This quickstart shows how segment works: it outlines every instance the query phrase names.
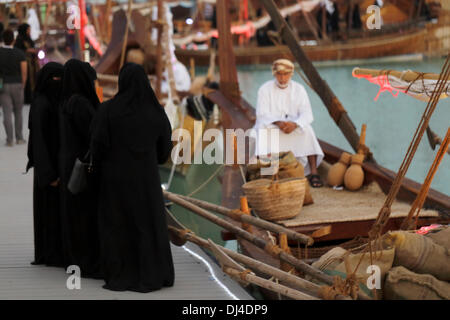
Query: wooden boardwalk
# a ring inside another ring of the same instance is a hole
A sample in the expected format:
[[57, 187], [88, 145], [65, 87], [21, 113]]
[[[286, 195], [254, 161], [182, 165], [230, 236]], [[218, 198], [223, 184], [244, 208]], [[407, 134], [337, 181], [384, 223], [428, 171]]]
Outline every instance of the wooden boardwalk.
[[[69, 275], [61, 268], [56, 268], [41, 266], [34, 266], [29, 263], [33, 260], [33, 227], [32, 204], [32, 169], [27, 175], [23, 174], [26, 164], [26, 157], [27, 145], [21, 145], [11, 148], [5, 147], [5, 135], [2, 124], [3, 120], [0, 115], [0, 271], [0, 299], [131, 299], [216, 300], [239, 299], [254, 299], [233, 280], [223, 273], [219, 267], [197, 246], [189, 244], [183, 247], [172, 246], [172, 251], [175, 267], [175, 283], [173, 287], [145, 294], [130, 292], [113, 292], [102, 288], [104, 281], [81, 278], [81, 289], [68, 290], [66, 284]], [[28, 136], [27, 121], [24, 121], [24, 134]], [[25, 107], [24, 120], [28, 119], [28, 108]]]

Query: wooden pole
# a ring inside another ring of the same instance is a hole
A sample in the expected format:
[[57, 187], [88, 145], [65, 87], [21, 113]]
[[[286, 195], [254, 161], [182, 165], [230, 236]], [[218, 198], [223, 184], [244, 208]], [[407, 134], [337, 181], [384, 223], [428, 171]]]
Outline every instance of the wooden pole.
[[163, 28], [162, 24], [163, 16], [163, 5], [162, 0], [158, 0], [157, 5], [158, 12], [157, 13], [158, 17], [157, 26], [158, 31], [157, 34], [156, 60], [156, 88], [155, 93], [158, 99], [161, 99], [161, 88], [163, 68], [163, 61], [162, 57], [163, 53], [162, 48], [162, 38]]
[[[328, 110], [331, 116], [354, 150], [357, 151], [359, 139], [359, 134], [358, 134], [355, 126], [349, 117], [346, 111], [338, 99], [334, 94], [328, 85], [321, 77], [299, 44], [299, 41], [289, 26], [281, 15], [273, 0], [261, 0], [261, 2], [269, 13], [276, 28], [283, 39], [290, 49], [293, 55], [301, 67], [308, 78], [313, 88], [319, 96]], [[374, 160], [371, 154], [368, 155], [368, 160], [374, 162]]]
[[250, 273], [242, 272], [230, 267], [224, 267], [224, 272], [228, 274], [235, 279], [239, 279], [239, 278], [261, 287], [275, 292], [287, 297], [297, 300], [321, 300], [319, 299], [292, 289], [283, 285], [275, 283], [269, 280], [264, 279]]
[[15, 0], [14, 3], [15, 7], [16, 15], [18, 19], [19, 24], [22, 24], [23, 20], [23, 13], [22, 9], [21, 4], [17, 3], [17, 0]]
[[121, 54], [119, 69], [119, 72], [122, 67], [124, 63], [128, 39], [128, 35], [130, 23], [132, 8], [132, 4], [133, 0], [128, 0], [128, 8], [126, 18], [127, 16], [127, 22], [125, 32], [123, 39], [122, 49]]
[[252, 243], [258, 247], [264, 250], [273, 256], [291, 264], [298, 270], [310, 275], [318, 280], [330, 285], [332, 285], [333, 281], [332, 277], [294, 257], [272, 246], [262, 238], [255, 235], [251, 234], [227, 221], [226, 221], [207, 211], [167, 191], [163, 191], [164, 197], [186, 208], [208, 220], [234, 233], [238, 236]]
[[52, 6], [52, 0], [47, 0], [46, 13], [45, 18], [42, 35], [41, 40], [41, 46], [45, 45], [46, 36], [47, 36], [48, 25], [48, 21], [50, 13]]
[[250, 224], [270, 231], [278, 234], [282, 233], [286, 233], [287, 237], [291, 240], [298, 241], [303, 244], [310, 246], [314, 243], [314, 240], [310, 237], [306, 235], [299, 233], [283, 227], [279, 225], [250, 215], [248, 215], [241, 211], [237, 210], [232, 210], [222, 206], [217, 205], [204, 201], [190, 197], [185, 196], [181, 195], [176, 195], [179, 197], [196, 205], [197, 206], [207, 210], [211, 210], [215, 212], [233, 219], [240, 222]]
[[[247, 256], [226, 248], [220, 247], [226, 254], [236, 261], [252, 269], [259, 273], [278, 279], [282, 283], [293, 288], [304, 292], [318, 298], [320, 286], [316, 284], [294, 275]], [[190, 232], [187, 233], [180, 229], [169, 225], [169, 230], [171, 234], [175, 234], [177, 238], [194, 243], [206, 249], [210, 249], [210, 244], [204, 239]], [[341, 295], [336, 298], [338, 300], [351, 300], [351, 298]]]
[[240, 106], [240, 93], [238, 81], [232, 37], [230, 30], [231, 26], [229, 12], [229, 1], [225, 0], [217, 0], [216, 4], [217, 18], [217, 24], [219, 36], [218, 43], [219, 54], [220, 84], [221, 91], [230, 101], [239, 106]]
[[106, 38], [106, 42], [109, 43], [111, 39], [112, 27], [112, 21], [111, 12], [112, 4], [112, 0], [107, 0], [106, 10], [105, 14], [104, 23], [106, 23], [106, 31], [107, 35]]

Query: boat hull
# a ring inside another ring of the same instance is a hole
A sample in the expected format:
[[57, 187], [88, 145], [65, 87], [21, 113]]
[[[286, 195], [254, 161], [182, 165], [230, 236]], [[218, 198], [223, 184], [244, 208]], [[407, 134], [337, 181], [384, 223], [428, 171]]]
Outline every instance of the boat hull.
[[[315, 46], [301, 46], [311, 61], [335, 61], [357, 59], [367, 59], [399, 55], [425, 53], [425, 42], [427, 31], [419, 29], [399, 34], [373, 37], [365, 39], [358, 39], [350, 40], [345, 42], [341, 41], [331, 44], [327, 44]], [[234, 47], [234, 53], [236, 57], [236, 63], [240, 65], [251, 64], [270, 64], [276, 59], [282, 57], [295, 60], [289, 48], [284, 46], [256, 47]], [[194, 59], [196, 65], [209, 65], [211, 50], [190, 50], [177, 48], [175, 52], [178, 59], [186, 65], [190, 65], [190, 60]]]

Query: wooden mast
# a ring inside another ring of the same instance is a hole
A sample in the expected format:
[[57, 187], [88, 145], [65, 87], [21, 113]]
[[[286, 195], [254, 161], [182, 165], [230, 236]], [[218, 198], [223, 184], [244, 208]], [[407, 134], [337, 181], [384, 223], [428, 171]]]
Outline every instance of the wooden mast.
[[240, 93], [236, 69], [235, 56], [233, 50], [233, 44], [230, 30], [229, 1], [223, 0], [217, 0], [216, 4], [217, 12], [217, 24], [219, 36], [218, 41], [218, 53], [220, 76], [220, 87], [221, 91], [225, 96], [227, 98], [235, 104], [239, 106], [240, 104]]
[[[355, 151], [358, 151], [359, 136], [355, 126], [348, 115], [346, 111], [327, 83], [322, 79], [317, 71], [302, 49], [297, 38], [289, 26], [285, 21], [279, 12], [277, 7], [273, 0], [260, 0], [271, 17], [273, 22], [279, 33], [290, 49], [293, 55], [303, 70], [310, 82], [313, 88], [320, 97], [327, 108], [331, 116], [342, 132], [347, 140]], [[368, 160], [374, 162], [373, 156], [369, 153], [366, 158]]]
[[119, 72], [123, 65], [125, 60], [126, 51], [128, 39], [128, 36], [130, 24], [132, 9], [132, 0], [128, 0], [128, 8], [126, 17], [127, 19], [126, 27], [125, 32], [123, 39], [121, 54], [119, 68]]

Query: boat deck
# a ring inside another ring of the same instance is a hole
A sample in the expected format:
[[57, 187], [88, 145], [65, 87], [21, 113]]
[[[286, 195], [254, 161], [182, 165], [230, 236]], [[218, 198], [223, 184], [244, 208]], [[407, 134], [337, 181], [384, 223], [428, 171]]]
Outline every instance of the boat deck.
[[[223, 273], [218, 265], [214, 262], [197, 246], [190, 244], [180, 247], [172, 246], [172, 251], [175, 267], [175, 283], [173, 287], [145, 294], [132, 292], [115, 292], [103, 289], [103, 280], [81, 279], [81, 289], [68, 290], [66, 284], [69, 276], [64, 269], [41, 266], [34, 266], [30, 264], [34, 257], [33, 236], [32, 189], [32, 171], [23, 176], [26, 160], [27, 145], [21, 145], [8, 148], [4, 146], [5, 135], [2, 127], [0, 133], [0, 299], [129, 299], [182, 300], [186, 299], [205, 300], [253, 299], [239, 284]], [[28, 119], [28, 108], [24, 108], [24, 119]], [[28, 128], [25, 120], [24, 127]], [[24, 134], [29, 132], [25, 128]]]

